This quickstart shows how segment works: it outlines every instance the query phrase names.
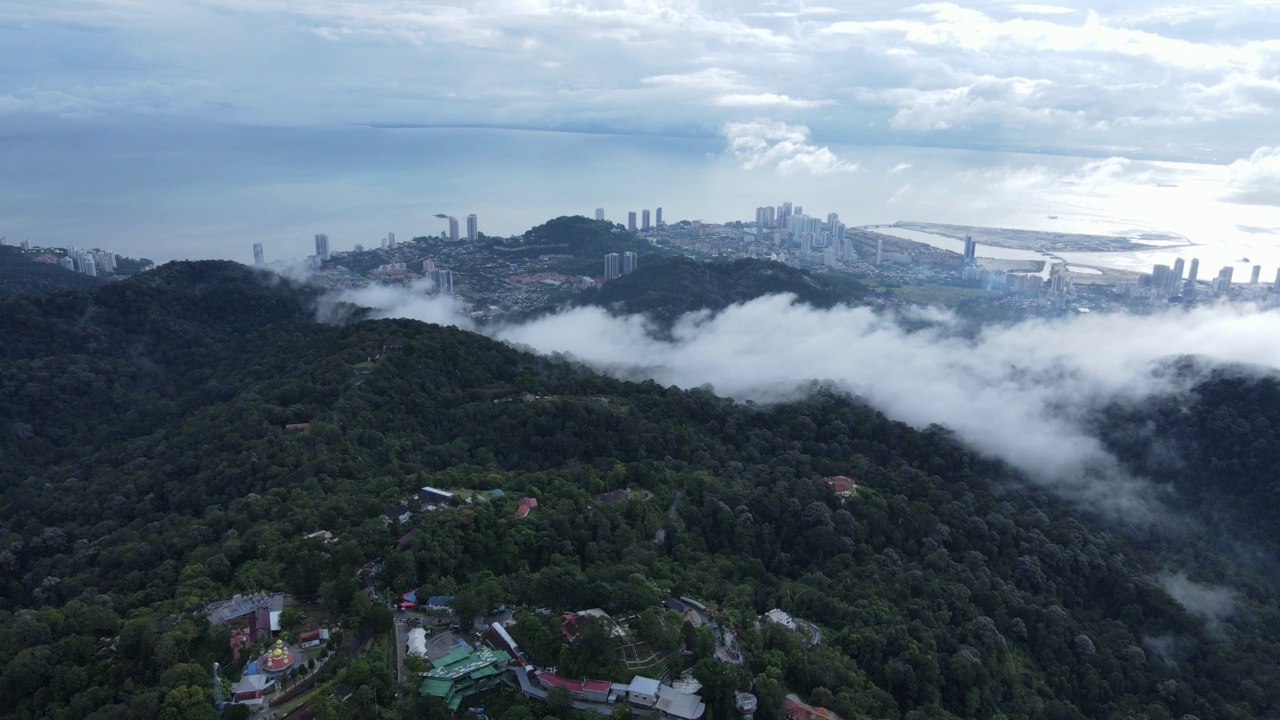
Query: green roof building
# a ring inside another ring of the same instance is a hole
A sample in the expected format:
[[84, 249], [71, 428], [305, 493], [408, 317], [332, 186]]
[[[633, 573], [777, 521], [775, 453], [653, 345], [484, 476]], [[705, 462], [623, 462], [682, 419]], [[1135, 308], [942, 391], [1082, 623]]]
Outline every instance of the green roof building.
[[419, 690], [421, 694], [440, 698], [451, 710], [457, 710], [464, 698], [491, 689], [499, 683], [504, 666], [512, 657], [506, 652], [485, 647], [473, 648], [463, 646], [456, 649], [433, 663], [431, 671], [425, 674]]

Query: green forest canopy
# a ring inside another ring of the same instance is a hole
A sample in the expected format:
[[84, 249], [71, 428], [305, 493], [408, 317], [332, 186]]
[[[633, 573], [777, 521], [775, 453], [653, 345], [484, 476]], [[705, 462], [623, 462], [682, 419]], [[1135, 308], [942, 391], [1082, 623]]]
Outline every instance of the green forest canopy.
[[[229, 660], [224, 637], [198, 613], [205, 602], [237, 592], [282, 589], [301, 597], [321, 596], [349, 627], [377, 628], [384, 621], [356, 588], [352, 572], [368, 559], [396, 554], [387, 590], [406, 590], [411, 580], [481, 603], [639, 613], [671, 594], [695, 596], [723, 609], [738, 629], [747, 665], [737, 682], [762, 696], [761, 720], [777, 720], [776, 699], [790, 690], [847, 718], [1263, 718], [1280, 712], [1280, 621], [1273, 578], [1201, 541], [1173, 545], [1123, 538], [1025, 485], [1007, 467], [978, 458], [939, 427], [918, 432], [848, 397], [818, 387], [802, 402], [765, 406], [733, 403], [706, 392], [615, 381], [572, 365], [533, 356], [456, 329], [390, 319], [325, 326], [311, 320], [315, 291], [229, 262], [177, 263], [92, 291], [0, 299], [0, 571], [0, 716], [19, 718], [205, 718], [208, 666]], [[498, 499], [414, 519], [420, 532], [403, 554], [391, 549], [402, 529], [382, 525], [383, 510], [421, 485], [506, 492]], [[1237, 589], [1234, 614], [1212, 622], [1188, 612], [1152, 579], [1174, 558], [1199, 578]], [[795, 635], [753, 624], [757, 614], [779, 606], [824, 628], [823, 644], [806, 650]], [[840, 473], [858, 480], [859, 494], [843, 503], [819, 478]], [[348, 671], [360, 687], [386, 686], [386, 679], [366, 657]], [[392, 336], [406, 341], [358, 377], [352, 368]], [[595, 494], [624, 487], [648, 490], [614, 506], [594, 502]], [[528, 519], [511, 521], [520, 494], [540, 500]], [[383, 717], [420, 713], [406, 701], [383, 709]], [[329, 546], [302, 536], [328, 529], [340, 539]], [[343, 717], [373, 716], [358, 700], [349, 701]], [[516, 702], [498, 720], [523, 717], [531, 709]], [[527, 390], [544, 400], [496, 404]], [[284, 434], [285, 423], [310, 422], [307, 432]]]

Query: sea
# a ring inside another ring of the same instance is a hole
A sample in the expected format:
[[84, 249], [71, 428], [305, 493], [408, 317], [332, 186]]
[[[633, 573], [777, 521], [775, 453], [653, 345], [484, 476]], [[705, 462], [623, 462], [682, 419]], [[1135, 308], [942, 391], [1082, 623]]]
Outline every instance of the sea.
[[314, 252], [314, 234], [326, 233], [332, 250], [378, 246], [389, 231], [399, 239], [438, 234], [447, 226], [434, 215], [477, 216], [481, 233], [500, 236], [518, 234], [552, 217], [605, 211], [607, 219], [625, 223], [627, 211], [663, 208], [664, 220], [752, 221], [757, 207], [792, 202], [814, 217], [836, 212], [849, 227], [915, 221], [1150, 238], [1150, 251], [1061, 254], [1068, 262], [1139, 271], [1179, 258], [1200, 258], [1202, 279], [1231, 264], [1238, 283], [1255, 263], [1264, 266], [1263, 279], [1273, 279], [1280, 264], [1280, 207], [1233, 202], [1228, 165], [905, 146], [814, 143], [799, 154], [825, 146], [844, 163], [834, 172], [812, 172], [799, 162], [777, 166], [734, 155], [722, 137], [621, 135], [490, 128], [252, 127], [180, 122], [113, 125], [67, 122], [44, 128], [0, 132], [0, 233], [10, 245], [29, 238], [33, 245], [95, 247], [154, 260], [221, 258], [252, 262], [252, 244], [262, 242], [268, 260], [298, 260]]

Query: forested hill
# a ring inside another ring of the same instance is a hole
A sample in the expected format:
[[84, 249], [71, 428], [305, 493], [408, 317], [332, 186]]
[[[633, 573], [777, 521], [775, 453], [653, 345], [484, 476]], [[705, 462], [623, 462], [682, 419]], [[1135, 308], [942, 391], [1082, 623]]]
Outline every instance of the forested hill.
[[1233, 528], [1227, 537], [1244, 538], [1267, 547], [1270, 553], [1280, 553], [1280, 378], [1274, 371], [1253, 367], [1229, 367], [1207, 368], [1195, 361], [1184, 360], [1168, 369], [1191, 385], [1191, 391], [1108, 408], [1100, 420], [1098, 434], [1133, 471], [1176, 490], [1171, 497], [1182, 510], [1200, 517], [1212, 528]]
[[67, 288], [90, 288], [102, 285], [107, 281], [103, 279], [71, 271], [57, 265], [33, 261], [20, 248], [9, 246], [0, 246], [0, 296], [11, 295], [28, 295], [39, 294]]
[[601, 306], [617, 312], [646, 314], [667, 329], [681, 314], [704, 309], [717, 310], [769, 294], [791, 293], [800, 301], [816, 307], [827, 308], [839, 303], [855, 303], [867, 294], [867, 290], [855, 280], [845, 276], [819, 276], [772, 261], [745, 259], [705, 262], [681, 256], [663, 256], [648, 259], [640, 264], [636, 271], [608, 282], [600, 288], [582, 292], [578, 304]]
[[605, 254], [612, 253], [634, 252], [641, 256], [655, 256], [667, 252], [627, 231], [623, 226], [579, 216], [562, 216], [548, 221], [525, 232], [516, 245], [503, 245], [503, 257], [513, 260], [543, 256], [565, 256], [561, 261], [553, 263], [552, 267], [565, 274], [593, 277], [601, 275]]
[[[1255, 579], [1206, 548], [1191, 548], [1192, 576], [1243, 589], [1232, 613], [1212, 622], [1189, 613], [1152, 579], [1163, 567], [1158, 559], [1023, 486], [1006, 468], [976, 459], [942, 430], [918, 432], [848, 398], [819, 391], [803, 402], [772, 406], [736, 405], [706, 393], [615, 381], [461, 331], [409, 321], [361, 321], [333, 327], [310, 321], [311, 292], [228, 263], [178, 263], [92, 292], [3, 301], [0, 409], [0, 718], [212, 719], [209, 667], [216, 661], [235, 678], [249, 655], [232, 662], [226, 628], [205, 621], [203, 604], [238, 592], [281, 589], [300, 599], [320, 598], [349, 634], [387, 632], [392, 616], [357, 587], [354, 572], [366, 560], [384, 559], [378, 590], [385, 599], [411, 589], [456, 595], [456, 607], [604, 608], [619, 617], [653, 608], [671, 592], [710, 603], [737, 632], [745, 665], [716, 664], [696, 628], [687, 629], [693, 672], [707, 686], [708, 720], [732, 716], [732, 689], [749, 688], [760, 697], [760, 720], [779, 720], [782, 696], [792, 691], [851, 720], [982, 718], [1265, 718], [1280, 713], [1280, 620], [1271, 579]], [[321, 704], [317, 718], [421, 718], [437, 711], [408, 686], [394, 692], [382, 656], [352, 660], [343, 652], [353, 699]], [[469, 493], [502, 489], [485, 500], [386, 526], [381, 515], [424, 484]], [[566, 644], [554, 629], [537, 638], [537, 648], [573, 677], [625, 677], [610, 655]], [[577, 713], [504, 695], [484, 699], [494, 720], [581, 720]], [[756, 618], [776, 606], [820, 626], [821, 644]], [[821, 477], [854, 477], [857, 494], [841, 500]], [[528, 518], [513, 517], [521, 495], [540, 501]], [[518, 626], [537, 636], [537, 614], [527, 612]], [[334, 535], [331, 544], [304, 537], [320, 529]], [[615, 504], [596, 496], [625, 489]]]

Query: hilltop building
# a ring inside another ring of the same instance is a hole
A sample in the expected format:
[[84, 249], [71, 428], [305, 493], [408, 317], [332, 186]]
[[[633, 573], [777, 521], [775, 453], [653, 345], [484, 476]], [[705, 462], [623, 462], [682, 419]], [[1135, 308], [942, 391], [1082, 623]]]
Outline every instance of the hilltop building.
[[476, 241], [478, 237], [478, 222], [476, 214], [473, 213], [468, 215], [467, 220], [467, 239], [472, 242]]
[[466, 697], [486, 691], [498, 685], [504, 668], [512, 658], [507, 652], [486, 648], [460, 647], [433, 663], [430, 671], [425, 674], [419, 692], [424, 695], [440, 698], [451, 711], [456, 711]]
[[327, 234], [317, 234], [314, 236], [315, 244], [315, 256], [322, 261], [330, 259], [329, 239]]

